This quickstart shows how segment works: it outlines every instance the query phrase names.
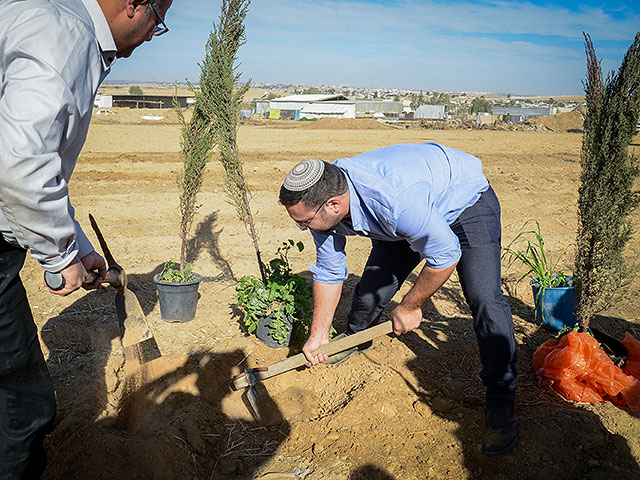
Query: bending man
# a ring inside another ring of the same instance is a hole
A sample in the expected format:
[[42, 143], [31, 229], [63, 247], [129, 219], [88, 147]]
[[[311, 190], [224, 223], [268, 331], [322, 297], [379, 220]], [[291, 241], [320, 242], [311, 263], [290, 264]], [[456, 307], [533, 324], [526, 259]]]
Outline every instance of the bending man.
[[509, 453], [517, 442], [517, 425], [514, 407], [516, 384], [516, 353], [511, 312], [501, 290], [501, 237], [500, 208], [497, 197], [483, 174], [480, 160], [464, 152], [433, 143], [393, 145], [329, 163], [316, 159], [306, 160], [296, 165], [287, 176], [280, 191], [280, 200], [300, 229], [310, 229], [316, 246], [318, 260], [311, 267], [314, 277], [314, 309], [310, 336], [303, 349], [311, 365], [328, 360], [326, 355], [313, 355], [319, 347], [329, 342], [329, 332], [347, 275], [345, 247], [347, 235], [371, 237], [372, 249], [360, 281], [354, 293], [345, 334], [349, 335], [367, 328], [379, 320], [384, 309], [412, 270], [424, 260], [424, 265], [415, 283], [390, 315], [396, 335], [403, 334], [418, 327], [422, 319], [422, 306], [444, 283], [455, 269], [458, 273], [464, 296], [471, 309], [482, 363], [481, 377], [486, 388], [486, 415], [488, 430], [483, 449], [487, 456], [499, 457]]
[[0, 479], [31, 479], [40, 477], [46, 462], [41, 440], [52, 426], [56, 407], [52, 384], [44, 361], [25, 291], [19, 276], [28, 249], [44, 270], [62, 273], [66, 285], [55, 294], [66, 295], [82, 286], [88, 270], [98, 270], [102, 278], [89, 288], [97, 288], [106, 274], [105, 262], [95, 251], [74, 217], [68, 194], [68, 183], [87, 134], [97, 89], [108, 73], [116, 57], [128, 57], [139, 45], [168, 30], [162, 20], [172, 0], [5, 0], [0, 3], [0, 189]]

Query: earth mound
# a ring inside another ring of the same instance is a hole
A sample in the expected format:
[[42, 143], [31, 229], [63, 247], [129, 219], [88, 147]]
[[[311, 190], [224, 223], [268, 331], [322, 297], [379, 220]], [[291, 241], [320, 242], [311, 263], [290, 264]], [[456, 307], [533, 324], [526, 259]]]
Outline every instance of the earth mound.
[[584, 125], [584, 110], [582, 107], [577, 107], [574, 111], [536, 118], [535, 123], [539, 126], [543, 126], [553, 131], [572, 132], [582, 132]]

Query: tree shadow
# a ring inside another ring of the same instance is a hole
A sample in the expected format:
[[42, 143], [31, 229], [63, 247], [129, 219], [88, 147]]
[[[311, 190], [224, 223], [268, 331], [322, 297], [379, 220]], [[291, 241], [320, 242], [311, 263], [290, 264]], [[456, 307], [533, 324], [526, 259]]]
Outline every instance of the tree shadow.
[[218, 212], [213, 212], [206, 217], [198, 226], [195, 234], [188, 242], [186, 256], [188, 262], [193, 262], [204, 248], [210, 256], [213, 264], [221, 270], [221, 273], [214, 277], [205, 277], [205, 281], [228, 281], [226, 280], [237, 281], [229, 263], [222, 254], [219, 247], [219, 237], [223, 229], [214, 230], [214, 225], [218, 218]]
[[[290, 427], [265, 389], [260, 392], [262, 422], [239, 420], [246, 409], [238, 393], [230, 390], [231, 371], [246, 358], [241, 350], [221, 353], [202, 351], [186, 355], [166, 355], [144, 364], [139, 372], [132, 373], [124, 362], [112, 288], [87, 293], [45, 324], [41, 330], [42, 340], [49, 352], [47, 362], [57, 395], [58, 413], [54, 432], [48, 436], [45, 444], [50, 461], [44, 479], [119, 478], [209, 478], [213, 479], [248, 478], [273, 456], [277, 448], [289, 435]], [[157, 299], [151, 278], [160, 270], [160, 265], [150, 273], [129, 276], [129, 284], [147, 314], [153, 307]]]

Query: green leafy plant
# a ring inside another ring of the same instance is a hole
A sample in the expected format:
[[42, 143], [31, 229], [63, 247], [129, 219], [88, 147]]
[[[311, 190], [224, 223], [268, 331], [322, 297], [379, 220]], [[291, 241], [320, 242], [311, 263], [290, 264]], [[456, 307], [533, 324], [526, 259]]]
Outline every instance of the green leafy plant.
[[[541, 288], [541, 292], [544, 288], [563, 287], [571, 286], [569, 279], [558, 267], [559, 262], [566, 252], [568, 247], [560, 255], [555, 262], [551, 261], [545, 249], [539, 223], [536, 221], [528, 220], [513, 240], [503, 250], [502, 258], [508, 260], [508, 267], [513, 269], [521, 275], [517, 282], [525, 278], [533, 279]], [[535, 230], [525, 230], [531, 223], [535, 223]], [[520, 268], [513, 268], [515, 262], [520, 263]]]
[[183, 271], [180, 269], [180, 265], [178, 263], [171, 261], [166, 261], [159, 275], [158, 279], [161, 281], [171, 283], [185, 283], [197, 280], [197, 277], [192, 273], [193, 267], [192, 263], [185, 262]]
[[[270, 315], [269, 333], [276, 342], [284, 344], [292, 328], [299, 325], [304, 329], [304, 339], [308, 336], [310, 324], [312, 305], [312, 293], [306, 279], [296, 274], [292, 273], [288, 258], [289, 250], [295, 246], [300, 253], [305, 248], [302, 242], [295, 243], [292, 239], [288, 239], [277, 249], [276, 257], [267, 264], [263, 264], [265, 280], [260, 280], [246, 275], [240, 279], [236, 286], [238, 305], [243, 310], [243, 316], [242, 320], [249, 333], [253, 333], [257, 329], [259, 320]], [[286, 321], [286, 316], [292, 320], [292, 325]]]
[[[513, 269], [521, 275], [516, 284], [525, 278], [531, 279], [531, 284], [538, 287], [535, 302], [544, 301], [545, 292], [547, 288], [572, 287], [572, 280], [563, 271], [558, 268], [558, 264], [566, 252], [568, 247], [564, 249], [555, 262], [551, 261], [545, 248], [540, 226], [537, 221], [527, 220], [520, 231], [507, 247], [503, 248], [502, 258], [508, 260], [508, 267]], [[526, 229], [531, 223], [535, 223], [535, 229]], [[543, 324], [545, 320], [543, 311], [541, 312]], [[538, 322], [538, 312], [536, 308], [535, 315]], [[517, 262], [518, 266], [514, 267]]]

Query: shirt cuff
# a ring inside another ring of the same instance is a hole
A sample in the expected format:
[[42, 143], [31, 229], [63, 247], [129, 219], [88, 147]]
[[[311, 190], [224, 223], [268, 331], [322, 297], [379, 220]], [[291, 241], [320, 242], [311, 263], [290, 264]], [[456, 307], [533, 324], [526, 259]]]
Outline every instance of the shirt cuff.
[[50, 272], [55, 273], [59, 272], [63, 269], [70, 265], [75, 258], [78, 257], [78, 251], [76, 242], [74, 240], [70, 245], [66, 253], [62, 254], [60, 257], [56, 257], [50, 261], [38, 261], [43, 269]]
[[460, 260], [461, 256], [461, 250], [458, 246], [457, 248], [442, 252], [436, 255], [430, 255], [424, 256], [425, 260], [427, 266], [433, 269], [445, 269], [450, 267], [456, 264]]
[[311, 264], [309, 269], [313, 274], [313, 281], [324, 284], [342, 284], [348, 277], [348, 271], [345, 266], [345, 268], [342, 273], [333, 273], [320, 268], [315, 264]]

